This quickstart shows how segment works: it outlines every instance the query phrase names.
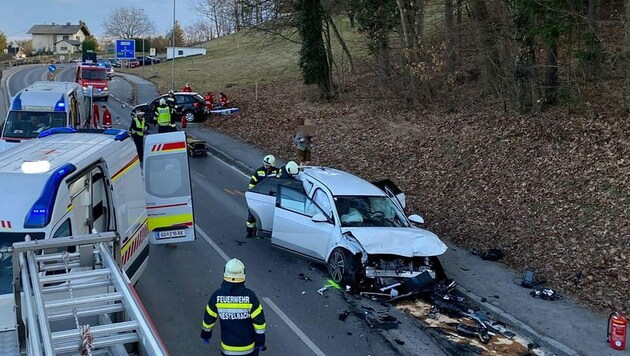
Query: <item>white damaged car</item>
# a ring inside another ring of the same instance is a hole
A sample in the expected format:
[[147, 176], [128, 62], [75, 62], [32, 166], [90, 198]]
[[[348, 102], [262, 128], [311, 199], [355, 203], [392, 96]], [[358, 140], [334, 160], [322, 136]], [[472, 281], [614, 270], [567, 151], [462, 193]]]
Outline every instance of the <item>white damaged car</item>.
[[335, 169], [320, 167], [303, 167], [295, 179], [267, 178], [245, 193], [249, 210], [256, 219], [259, 234], [270, 236], [272, 245], [327, 265], [331, 278], [337, 282], [352, 286], [358, 283], [377, 285], [391, 284], [391, 281], [417, 277], [427, 271], [432, 279], [444, 279], [444, 273], [437, 257], [447, 251], [447, 246], [432, 232], [413, 226], [425, 222], [419, 215], [404, 216], [404, 194], [389, 180], [373, 184], [351, 174]]

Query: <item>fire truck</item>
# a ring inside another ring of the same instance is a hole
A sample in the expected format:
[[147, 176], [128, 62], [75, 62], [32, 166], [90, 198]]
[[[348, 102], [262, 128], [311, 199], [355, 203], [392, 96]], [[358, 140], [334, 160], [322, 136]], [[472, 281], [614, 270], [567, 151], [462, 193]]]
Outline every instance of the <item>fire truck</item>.
[[100, 64], [91, 62], [84, 62], [77, 65], [75, 81], [81, 85], [85, 94], [89, 96], [89, 92], [91, 89], [91, 95], [94, 99], [99, 98], [106, 101], [109, 96], [108, 77], [107, 68]]

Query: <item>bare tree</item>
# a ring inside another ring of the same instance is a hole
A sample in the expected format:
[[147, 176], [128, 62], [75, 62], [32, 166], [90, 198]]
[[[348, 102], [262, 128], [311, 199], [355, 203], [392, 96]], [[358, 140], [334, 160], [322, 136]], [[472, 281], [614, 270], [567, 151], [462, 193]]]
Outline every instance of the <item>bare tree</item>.
[[204, 20], [205, 19], [201, 19], [196, 21], [192, 24], [186, 27], [185, 31], [186, 37], [186, 42], [190, 44], [196, 44], [205, 42], [209, 41], [214, 38], [214, 31], [211, 24]]
[[630, 0], [624, 0], [624, 34], [623, 47], [624, 55], [625, 77], [625, 86], [624, 105], [627, 111], [630, 111]]
[[105, 30], [106, 35], [122, 39], [130, 39], [139, 37], [155, 31], [155, 25], [148, 17], [144, 11], [144, 9], [140, 9], [128, 7], [122, 7], [113, 10], [103, 21], [102, 25]]

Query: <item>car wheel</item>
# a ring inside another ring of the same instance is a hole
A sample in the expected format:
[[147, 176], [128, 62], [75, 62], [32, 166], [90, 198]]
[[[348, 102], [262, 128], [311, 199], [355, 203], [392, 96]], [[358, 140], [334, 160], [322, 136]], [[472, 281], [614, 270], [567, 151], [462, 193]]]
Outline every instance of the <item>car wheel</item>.
[[189, 110], [184, 113], [184, 116], [187, 122], [194, 122], [195, 118], [195, 116], [194, 112]]
[[335, 248], [332, 252], [328, 260], [327, 267], [328, 265], [328, 272], [330, 276], [335, 282], [353, 287], [356, 285], [357, 277], [356, 279], [357, 269], [357, 265], [354, 256], [347, 250], [340, 248]]

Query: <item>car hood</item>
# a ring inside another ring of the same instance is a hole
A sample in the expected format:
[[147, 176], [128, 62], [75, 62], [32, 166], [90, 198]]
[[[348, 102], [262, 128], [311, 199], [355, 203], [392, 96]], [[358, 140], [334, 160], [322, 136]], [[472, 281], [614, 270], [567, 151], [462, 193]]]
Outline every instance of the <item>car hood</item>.
[[426, 230], [411, 227], [407, 228], [399, 227], [361, 227], [357, 228], [345, 228], [343, 232], [349, 231], [361, 244], [365, 251], [369, 254], [386, 254], [397, 255], [406, 257], [423, 256], [437, 256], [442, 254], [447, 251], [447, 246], [433, 233]]

